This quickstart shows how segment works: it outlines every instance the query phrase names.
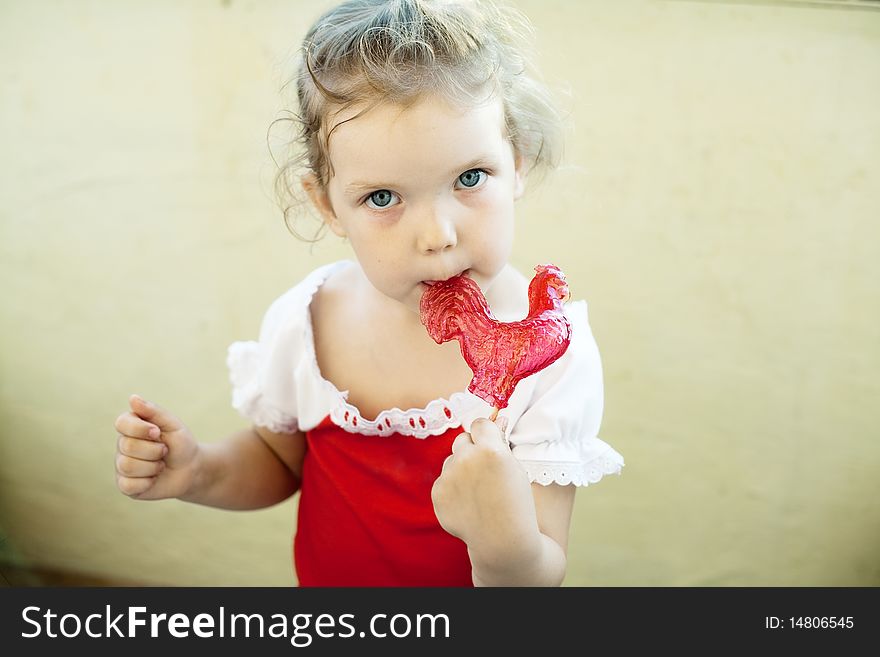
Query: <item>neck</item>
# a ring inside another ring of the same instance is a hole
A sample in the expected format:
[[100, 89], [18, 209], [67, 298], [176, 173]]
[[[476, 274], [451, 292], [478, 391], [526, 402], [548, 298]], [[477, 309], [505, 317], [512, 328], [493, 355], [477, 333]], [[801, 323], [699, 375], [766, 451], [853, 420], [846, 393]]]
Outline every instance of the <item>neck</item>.
[[361, 271], [358, 283], [359, 293], [354, 296], [362, 306], [361, 315], [372, 318], [373, 323], [378, 327], [386, 327], [377, 334], [387, 336], [395, 342], [403, 344], [424, 343], [434, 344], [421, 322], [420, 314], [417, 309], [411, 308], [405, 304], [384, 295], [373, 286]]

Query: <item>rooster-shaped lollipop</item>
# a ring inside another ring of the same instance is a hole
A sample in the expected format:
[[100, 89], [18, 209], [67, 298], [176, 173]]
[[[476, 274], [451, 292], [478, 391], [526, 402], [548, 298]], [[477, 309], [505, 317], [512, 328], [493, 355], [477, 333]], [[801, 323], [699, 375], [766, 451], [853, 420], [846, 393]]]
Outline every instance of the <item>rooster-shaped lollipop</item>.
[[474, 374], [468, 390], [494, 407], [490, 419], [494, 421], [500, 409], [505, 408], [519, 380], [546, 368], [564, 354], [570, 342], [571, 328], [561, 306], [570, 296], [563, 272], [553, 264], [537, 265], [528, 291], [529, 309], [526, 319], [508, 323], [498, 321], [493, 315], [480, 289], [473, 280], [460, 276], [431, 284], [422, 296], [420, 308], [421, 320], [431, 337], [439, 344], [454, 339], [459, 341], [463, 357]]

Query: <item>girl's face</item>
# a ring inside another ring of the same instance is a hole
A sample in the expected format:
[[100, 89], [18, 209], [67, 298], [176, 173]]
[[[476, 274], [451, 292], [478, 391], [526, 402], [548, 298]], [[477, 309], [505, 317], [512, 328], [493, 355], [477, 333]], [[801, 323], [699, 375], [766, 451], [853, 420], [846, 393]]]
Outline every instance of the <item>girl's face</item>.
[[435, 96], [425, 96], [409, 107], [384, 103], [349, 121], [360, 110], [356, 107], [335, 117], [328, 155], [334, 171], [325, 189], [317, 185], [314, 178], [304, 181], [307, 191], [334, 233], [348, 238], [367, 278], [379, 292], [417, 312], [426, 281], [441, 280], [466, 272], [486, 293], [509, 259], [514, 234], [514, 202], [523, 192], [523, 173], [506, 134], [501, 100], [496, 98], [482, 105], [462, 108]]

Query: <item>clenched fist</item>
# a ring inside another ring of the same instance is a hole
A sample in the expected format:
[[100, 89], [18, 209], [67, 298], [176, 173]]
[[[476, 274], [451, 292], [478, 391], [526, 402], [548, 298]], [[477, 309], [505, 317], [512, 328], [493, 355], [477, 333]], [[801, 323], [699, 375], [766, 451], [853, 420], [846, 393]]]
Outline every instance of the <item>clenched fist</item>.
[[116, 420], [115, 427], [119, 434], [115, 461], [117, 486], [122, 493], [139, 500], [153, 500], [178, 497], [186, 493], [192, 485], [195, 478], [199, 449], [197, 442], [187, 427], [173, 415], [136, 395], [129, 397], [130, 410], [121, 414]]
[[506, 422], [502, 417], [494, 423], [486, 419], [474, 420], [470, 433], [460, 433], [452, 443], [451, 454], [443, 464], [442, 470], [431, 491], [435, 513], [442, 527], [449, 533], [465, 541], [472, 552], [476, 550], [483, 553], [503, 553], [520, 544], [524, 537], [533, 537], [537, 531], [536, 511], [528, 477], [524, 469], [510, 451], [499, 423]]

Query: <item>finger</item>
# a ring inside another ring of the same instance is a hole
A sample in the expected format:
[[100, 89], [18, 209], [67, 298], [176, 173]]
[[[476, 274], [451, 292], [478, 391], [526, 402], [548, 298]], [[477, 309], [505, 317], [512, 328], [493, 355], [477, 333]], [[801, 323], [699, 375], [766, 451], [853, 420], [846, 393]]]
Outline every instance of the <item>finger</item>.
[[136, 438], [147, 439], [156, 441], [160, 439], [161, 432], [158, 426], [150, 422], [147, 422], [131, 412], [127, 412], [119, 415], [114, 424], [117, 431], [124, 435]]
[[510, 449], [510, 443], [508, 437], [507, 431], [509, 423], [509, 418], [501, 416], [497, 418], [494, 422], [498, 427], [501, 433], [501, 436], [505, 446]]
[[441, 476], [446, 472], [447, 468], [451, 465], [454, 455], [450, 454], [443, 462], [441, 468]]
[[131, 478], [123, 476], [117, 474], [117, 487], [122, 493], [130, 497], [136, 497], [142, 494], [151, 488], [155, 484], [156, 477], [138, 478]]
[[175, 431], [181, 428], [181, 424], [179, 420], [164, 409], [153, 403], [144, 399], [138, 395], [134, 394], [129, 397], [129, 403], [133, 413], [142, 419], [151, 422], [157, 426], [163, 431]]
[[123, 476], [132, 478], [145, 477], [152, 477], [158, 475], [165, 467], [164, 461], [147, 461], [126, 456], [122, 454], [118, 454], [116, 458], [116, 469], [117, 473]]
[[451, 447], [452, 454], [460, 453], [462, 451], [473, 445], [470, 433], [464, 432], [458, 435], [453, 441]]
[[500, 428], [495, 422], [492, 422], [485, 418], [479, 418], [472, 423], [471, 428], [471, 438], [474, 445], [488, 447], [494, 449], [502, 449], [505, 445], [504, 438]]
[[165, 443], [148, 440], [143, 440], [124, 435], [120, 435], [118, 439], [118, 451], [123, 455], [142, 460], [151, 461], [156, 461], [162, 459], [168, 453], [168, 449]]

